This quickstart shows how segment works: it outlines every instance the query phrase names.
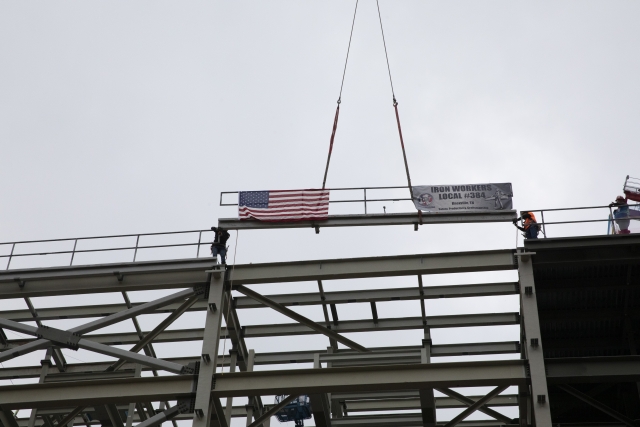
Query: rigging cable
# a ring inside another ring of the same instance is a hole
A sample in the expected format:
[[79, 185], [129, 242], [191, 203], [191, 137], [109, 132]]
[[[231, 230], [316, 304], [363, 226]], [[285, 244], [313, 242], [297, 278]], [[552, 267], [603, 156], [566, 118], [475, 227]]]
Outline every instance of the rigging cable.
[[330, 139], [330, 143], [326, 166], [323, 180], [322, 189], [325, 189], [326, 182], [334, 140], [337, 128], [340, 107], [341, 101], [341, 96], [343, 88], [346, 72], [353, 32], [357, 10], [359, 0], [356, 1], [350, 34], [345, 62], [339, 95], [337, 102], [337, 106], [331, 135]]
[[377, 0], [376, 1], [381, 31], [386, 60], [390, 82], [395, 113], [402, 150], [404, 162], [411, 199], [413, 200], [412, 186], [406, 154], [398, 111], [398, 103], [395, 96], [391, 73], [388, 56], [385, 38], [383, 28], [380, 10], [379, 5], [379, 1]]

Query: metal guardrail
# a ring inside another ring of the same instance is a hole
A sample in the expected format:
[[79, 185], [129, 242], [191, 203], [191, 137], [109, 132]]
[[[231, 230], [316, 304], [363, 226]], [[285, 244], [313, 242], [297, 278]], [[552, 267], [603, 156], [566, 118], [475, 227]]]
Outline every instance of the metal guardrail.
[[[101, 252], [106, 252], [130, 250], [134, 250], [132, 262], [135, 262], [138, 254], [138, 250], [171, 247], [176, 247], [197, 246], [196, 255], [198, 259], [200, 252], [200, 246], [209, 244], [209, 242], [202, 243], [202, 234], [207, 232], [212, 233], [212, 230], [190, 230], [186, 231], [130, 234], [87, 237], [55, 239], [23, 241], [9, 242], [0, 243], [0, 247], [4, 246], [11, 245], [11, 250], [9, 255], [0, 255], [0, 258], [9, 258], [5, 270], [9, 270], [13, 258], [21, 257], [50, 255], [71, 254], [69, 266], [73, 265], [75, 255], [80, 253]], [[198, 238], [197, 242], [191, 243], [179, 243], [159, 245], [140, 245], [140, 238], [147, 236], [165, 236], [185, 234], [194, 234], [197, 233]], [[77, 249], [78, 241], [85, 241], [123, 238], [136, 237], [136, 242], [135, 246], [129, 246], [109, 248], [87, 249]], [[73, 249], [69, 250], [41, 252], [15, 253], [16, 246], [23, 245], [43, 243], [51, 243], [53, 242], [73, 242]]]
[[[638, 221], [638, 225], [640, 225], [640, 204], [629, 204], [625, 205], [613, 206], [609, 205], [584, 207], [568, 208], [542, 209], [532, 210], [522, 210], [521, 213], [526, 212], [533, 212], [536, 217], [539, 213], [539, 218], [541, 221], [537, 223], [541, 228], [542, 233], [545, 238], [547, 237], [546, 225], [577, 224], [581, 224], [603, 222], [607, 222], [608, 224], [607, 234], [616, 234], [614, 226], [616, 219], [613, 212], [614, 209], [624, 206], [628, 206], [631, 211], [637, 212], [637, 215], [628, 217], [629, 220], [634, 221]], [[608, 209], [608, 214], [607, 218], [591, 219], [584, 219], [561, 221], [553, 221], [547, 222], [544, 218], [544, 213], [557, 212], [583, 211], [586, 210], [594, 210], [597, 209]]]
[[[201, 246], [211, 244], [210, 240], [203, 242], [203, 233], [212, 233], [212, 230], [189, 230], [183, 231], [129, 234], [38, 240], [31, 240], [0, 243], [0, 248], [10, 246], [10, 252], [6, 255], [0, 255], [0, 259], [8, 258], [5, 270], [9, 270], [13, 259], [21, 257], [32, 257], [70, 254], [69, 266], [73, 265], [77, 254], [101, 252], [133, 251], [132, 262], [136, 261], [140, 250], [183, 247], [196, 247], [195, 258], [200, 257]], [[608, 235], [613, 231], [616, 220], [613, 216], [613, 207], [606, 205], [604, 206], [529, 210], [520, 212], [533, 212], [540, 215], [539, 225], [544, 237], [547, 237], [547, 226], [570, 224], [608, 222]], [[585, 219], [576, 219], [561, 221], [545, 221], [545, 213], [548, 215], [553, 212], [581, 211], [607, 208], [607, 218]], [[113, 239], [121, 238], [135, 238], [135, 245], [120, 246], [104, 248], [78, 249], [79, 242]], [[194, 234], [193, 242], [145, 245], [140, 244], [141, 238], [153, 236], [168, 236], [187, 235]], [[22, 246], [50, 243], [55, 242], [73, 242], [72, 250], [36, 251], [21, 253], [15, 253]], [[363, 199], [351, 200], [341, 200], [331, 201], [335, 203], [353, 203], [364, 202], [366, 210], [366, 202], [410, 200], [409, 198], [375, 199], [368, 199], [366, 190], [374, 190], [405, 189], [409, 187], [368, 187], [366, 188], [342, 188], [336, 190], [364, 190]], [[630, 209], [638, 215], [628, 218], [640, 225], [640, 204], [630, 205]], [[223, 204], [221, 195], [221, 206], [233, 206], [238, 204]], [[225, 192], [224, 194], [237, 194], [237, 192]]]
[[[411, 198], [388, 198], [372, 199], [367, 197], [367, 191], [378, 190], [384, 190], [405, 189], [409, 190], [409, 186], [392, 186], [388, 187], [359, 187], [337, 188], [325, 189], [330, 191], [330, 194], [335, 194], [335, 192], [346, 191], [363, 191], [363, 199], [339, 200], [330, 200], [329, 203], [364, 203], [364, 213], [367, 214], [367, 203], [377, 202], [398, 201], [411, 201]], [[239, 194], [239, 191], [229, 191], [220, 193], [220, 206], [238, 206], [238, 203], [223, 203], [223, 199], [224, 195], [233, 194]]]

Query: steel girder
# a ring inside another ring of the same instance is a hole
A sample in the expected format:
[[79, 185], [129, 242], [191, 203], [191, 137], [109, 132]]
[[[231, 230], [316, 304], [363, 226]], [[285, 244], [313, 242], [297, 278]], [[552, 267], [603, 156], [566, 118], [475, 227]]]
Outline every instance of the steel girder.
[[[374, 364], [387, 364], [401, 360], [405, 363], [420, 363], [420, 347], [382, 348], [372, 348], [373, 353], [365, 355], [352, 353], [343, 351], [333, 354], [326, 353], [326, 349], [317, 350], [270, 353], [256, 353], [254, 364], [259, 365], [271, 365], [297, 363], [313, 363], [315, 354], [318, 354], [322, 362], [332, 361], [335, 366], [340, 366]], [[432, 346], [432, 356], [452, 356], [520, 353], [519, 342], [498, 342], [490, 343], [449, 344]], [[14, 367], [0, 368], [0, 380], [27, 378], [37, 378], [40, 374], [41, 366], [26, 366], [24, 367]], [[113, 362], [91, 362], [76, 364], [67, 364], [66, 375], [77, 374], [79, 380], [86, 379], [81, 377], [89, 372], [100, 372], [108, 368]], [[198, 361], [201, 356], [166, 358], [165, 360], [184, 365]], [[135, 364], [127, 361], [119, 371], [135, 369]], [[141, 370], [146, 371], [152, 369], [143, 366]], [[222, 366], [221, 359], [217, 366]], [[225, 366], [229, 364], [225, 360]], [[363, 356], [356, 358], [352, 356]]]
[[331, 215], [326, 220], [318, 221], [267, 222], [252, 220], [240, 220], [236, 218], [223, 218], [218, 220], [218, 226], [230, 230], [273, 229], [291, 228], [342, 227], [366, 226], [401, 225], [412, 225], [416, 227], [421, 224], [479, 223], [498, 222], [510, 222], [517, 217], [516, 211], [511, 210], [507, 211], [483, 212], [463, 213], [422, 213], [421, 217], [416, 213], [367, 214], [363, 215]]
[[491, 271], [515, 269], [516, 263], [513, 250], [495, 250], [493, 251], [408, 255], [362, 258], [337, 259], [260, 264], [236, 265], [231, 273], [231, 279], [234, 285], [324, 280], [377, 277], [402, 276], [425, 274], [458, 273], [463, 272]]
[[[277, 295], [265, 295], [271, 300], [285, 306], [319, 305], [326, 304], [339, 304], [377, 302], [404, 300], [417, 300], [421, 298], [418, 287], [405, 288], [377, 289], [332, 292], [291, 294]], [[511, 295], [516, 295], [518, 291], [518, 284], [513, 282], [487, 283], [465, 285], [423, 287], [423, 298], [427, 299]], [[107, 304], [86, 306], [42, 308], [37, 310], [38, 318], [42, 320], [51, 320], [77, 318], [90, 318], [110, 315], [127, 309], [126, 304]], [[32, 313], [28, 310], [10, 310], [2, 312], [2, 317], [9, 320], [18, 321], [32, 321]], [[247, 297], [235, 297], [234, 302], [234, 308], [239, 309], [261, 308], [265, 306]], [[200, 299], [187, 311], [204, 311], [207, 307], [206, 301]], [[155, 311], [158, 313], [169, 313], [178, 308], [179, 303], [173, 303]], [[133, 306], [141, 304], [134, 302]]]
[[[420, 365], [404, 365], [318, 369], [305, 369], [289, 371], [262, 371], [216, 374], [213, 378], [211, 396], [216, 397], [285, 394], [360, 391], [365, 392], [373, 388], [402, 390], [415, 389], [428, 385], [435, 387], [457, 387], [487, 385], [516, 385], [526, 382], [525, 362], [520, 360], [447, 363]], [[60, 406], [90, 406], [110, 403], [117, 404], [148, 401], [173, 400], [193, 397], [196, 376], [190, 375], [168, 376], [95, 380], [0, 386], [0, 402], [9, 409], [45, 408]]]
[[518, 360], [445, 363], [431, 364], [378, 366], [318, 369], [302, 369], [286, 371], [261, 371], [250, 373], [227, 373], [215, 376], [215, 387], [212, 391], [213, 395], [218, 397], [256, 395], [290, 394], [294, 393], [307, 394], [330, 392], [363, 391], [374, 389], [386, 390], [403, 389], [417, 389], [428, 386], [435, 387], [469, 387], [483, 385], [514, 385], [526, 383], [527, 379], [524, 361]]

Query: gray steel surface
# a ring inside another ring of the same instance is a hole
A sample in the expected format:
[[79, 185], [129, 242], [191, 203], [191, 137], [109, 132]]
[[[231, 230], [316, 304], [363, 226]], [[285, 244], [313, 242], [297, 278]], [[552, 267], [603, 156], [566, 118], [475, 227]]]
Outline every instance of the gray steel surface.
[[291, 228], [342, 227], [367, 226], [400, 225], [441, 224], [464, 223], [477, 223], [510, 222], [517, 217], [516, 210], [479, 213], [433, 213], [423, 212], [421, 218], [415, 213], [403, 213], [352, 215], [331, 215], [327, 220], [317, 221], [269, 222], [250, 220], [240, 220], [236, 218], [222, 218], [218, 220], [218, 226], [230, 230], [275, 229]]

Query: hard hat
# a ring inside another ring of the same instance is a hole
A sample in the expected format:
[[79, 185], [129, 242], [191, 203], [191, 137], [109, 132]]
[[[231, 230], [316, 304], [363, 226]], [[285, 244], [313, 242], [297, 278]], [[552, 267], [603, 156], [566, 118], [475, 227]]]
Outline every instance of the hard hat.
[[621, 196], [617, 196], [616, 198], [616, 202], [619, 202], [626, 203], [626, 201], [625, 197]]

